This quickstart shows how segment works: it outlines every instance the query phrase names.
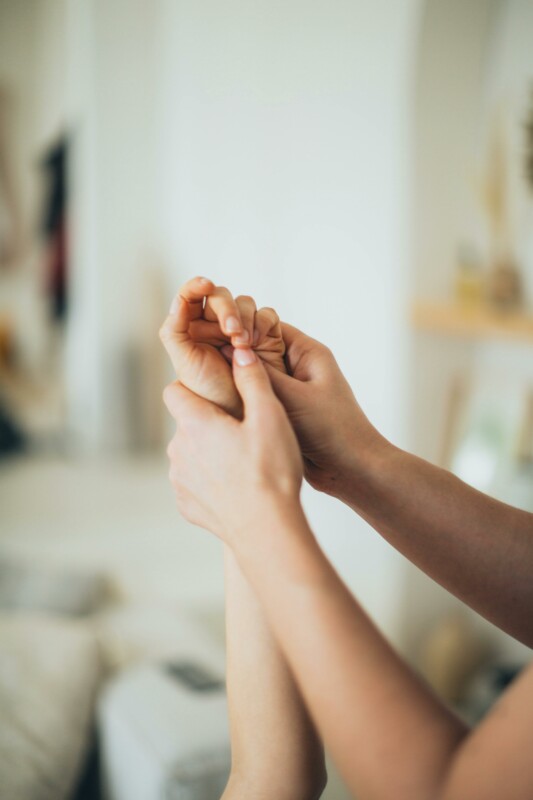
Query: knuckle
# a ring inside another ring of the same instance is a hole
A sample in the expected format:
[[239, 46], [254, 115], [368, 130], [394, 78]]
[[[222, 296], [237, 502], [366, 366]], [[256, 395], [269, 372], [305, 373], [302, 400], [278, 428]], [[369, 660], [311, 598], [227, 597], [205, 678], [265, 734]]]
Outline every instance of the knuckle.
[[171, 404], [174, 392], [173, 393], [173, 389], [174, 385], [171, 383], [164, 387], [162, 394], [162, 398], [165, 405], [169, 408]]
[[236, 302], [239, 303], [246, 305], [255, 305], [255, 301], [254, 301], [253, 297], [252, 297], [248, 295], [240, 295], [236, 297]]
[[172, 333], [169, 329], [168, 325], [164, 323], [160, 328], [158, 334], [159, 332], [159, 337], [162, 342], [164, 342], [168, 341], [171, 337]]
[[166, 454], [169, 460], [172, 461], [175, 459], [176, 453], [176, 446], [173, 438], [168, 444], [166, 448]]
[[277, 313], [274, 308], [270, 307], [263, 307], [260, 312], [264, 318], [266, 323], [273, 326], [279, 322], [279, 317]]

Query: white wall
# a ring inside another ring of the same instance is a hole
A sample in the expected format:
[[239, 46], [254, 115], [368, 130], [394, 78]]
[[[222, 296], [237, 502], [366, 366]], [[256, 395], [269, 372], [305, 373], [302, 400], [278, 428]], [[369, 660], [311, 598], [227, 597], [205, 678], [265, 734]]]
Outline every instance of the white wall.
[[0, 87], [7, 95], [7, 132], [9, 165], [12, 169], [24, 219], [26, 235], [38, 219], [41, 191], [39, 161], [57, 136], [62, 133], [66, 122], [64, 80], [66, 61], [65, 36], [66, 0], [3, 0], [0, 4]]
[[[130, 432], [131, 390], [129, 370], [133, 348], [139, 345], [140, 327], [156, 348], [158, 313], [151, 330], [145, 331], [146, 306], [152, 302], [144, 277], [158, 265], [154, 254], [153, 221], [157, 210], [154, 200], [154, 61], [156, 4], [142, 0], [69, 0], [69, 112], [76, 138], [72, 178], [73, 212], [73, 279], [68, 361], [71, 422], [78, 442], [86, 451], [122, 450], [127, 446]], [[160, 402], [160, 386], [155, 389]]]

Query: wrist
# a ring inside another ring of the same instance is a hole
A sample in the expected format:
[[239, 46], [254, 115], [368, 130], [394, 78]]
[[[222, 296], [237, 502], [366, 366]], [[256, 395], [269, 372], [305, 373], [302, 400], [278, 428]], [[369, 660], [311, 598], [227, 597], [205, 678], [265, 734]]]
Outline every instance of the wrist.
[[279, 577], [283, 572], [289, 579], [300, 583], [307, 582], [311, 575], [306, 569], [321, 552], [308, 523], [299, 498], [284, 497], [277, 495], [266, 499], [257, 510], [253, 521], [239, 531], [231, 546], [236, 559], [243, 573], [247, 575], [251, 583], [255, 583], [257, 578], [269, 580], [269, 575], [274, 574]]
[[286, 528], [300, 527], [305, 518], [300, 499], [299, 492], [282, 492], [268, 488], [263, 488], [256, 497], [250, 499], [246, 504], [246, 508], [240, 507], [238, 517], [233, 523], [225, 538], [236, 558], [243, 551], [253, 548], [255, 551], [278, 537], [278, 532]]
[[345, 443], [344, 452], [345, 454], [339, 466], [335, 483], [335, 495], [339, 500], [358, 510], [373, 493], [380, 480], [384, 467], [390, 461], [392, 454], [398, 450], [373, 427], [363, 436], [356, 434]]

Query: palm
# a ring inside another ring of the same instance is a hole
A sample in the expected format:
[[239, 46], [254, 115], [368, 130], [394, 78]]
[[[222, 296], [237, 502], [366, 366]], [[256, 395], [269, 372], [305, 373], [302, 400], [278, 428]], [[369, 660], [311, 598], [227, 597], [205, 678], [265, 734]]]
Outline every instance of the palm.
[[[221, 353], [219, 347], [203, 342], [194, 342], [191, 352], [180, 375], [180, 381], [197, 394], [215, 403], [232, 415], [238, 417], [242, 415], [242, 402], [234, 383], [231, 367]], [[286, 372], [283, 354], [284, 346], [281, 337], [268, 336], [266, 341], [254, 350], [261, 360], [282, 372]]]
[[240, 416], [242, 412], [242, 403], [234, 383], [231, 368], [220, 351], [219, 347], [203, 342], [190, 342], [187, 358], [183, 360], [179, 378], [181, 383], [200, 396], [218, 405], [229, 413], [235, 416]]

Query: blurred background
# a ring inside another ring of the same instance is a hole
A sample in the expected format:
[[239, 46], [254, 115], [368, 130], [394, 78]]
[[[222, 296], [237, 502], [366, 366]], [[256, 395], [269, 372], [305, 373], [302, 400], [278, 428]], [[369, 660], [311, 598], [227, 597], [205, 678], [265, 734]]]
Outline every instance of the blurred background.
[[[0, 0], [0, 694], [0, 778], [9, 798], [99, 798], [102, 785], [111, 800], [172, 797], [217, 798], [228, 766], [223, 691], [223, 588], [220, 544], [178, 518], [167, 476], [165, 444], [172, 430], [161, 402], [161, 389], [171, 378], [156, 332], [180, 283], [199, 273], [278, 310], [281, 317], [331, 346], [369, 418], [392, 442], [454, 471], [471, 485], [533, 512], [533, 2], [529, 0], [267, 0]], [[331, 499], [304, 490], [304, 500], [313, 528], [340, 573], [389, 638], [442, 695], [472, 721], [479, 718], [531, 655], [410, 566], [359, 519]], [[328, 800], [348, 796], [332, 768]]]

